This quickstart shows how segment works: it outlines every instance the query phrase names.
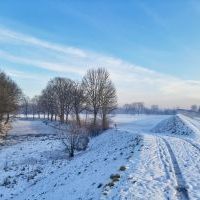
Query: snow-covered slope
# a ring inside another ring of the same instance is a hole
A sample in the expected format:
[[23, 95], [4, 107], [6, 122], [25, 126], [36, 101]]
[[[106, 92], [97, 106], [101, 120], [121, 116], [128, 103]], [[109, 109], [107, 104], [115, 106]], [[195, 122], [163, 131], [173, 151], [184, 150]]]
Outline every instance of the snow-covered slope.
[[152, 130], [152, 132], [157, 133], [167, 134], [184, 135], [190, 135], [190, 136], [194, 135], [194, 131], [188, 126], [185, 123], [180, 117], [181, 116], [176, 115], [175, 116], [171, 116], [171, 117], [162, 121], [155, 126]]
[[[21, 141], [21, 143], [2, 149], [0, 153], [0, 158], [1, 162], [0, 167], [1, 172], [0, 177], [0, 196], [4, 199], [14, 198], [15, 199], [71, 199], [99, 199], [102, 194], [103, 188], [112, 181], [111, 174], [118, 174], [123, 177], [124, 170], [129, 162], [130, 158], [134, 157], [135, 147], [142, 141], [141, 137], [133, 133], [129, 133], [113, 130], [109, 130], [103, 134], [91, 140], [89, 147], [86, 152], [79, 153], [73, 160], [68, 160], [61, 142], [57, 138], [48, 137], [48, 133], [51, 135], [54, 131], [54, 129], [45, 125], [41, 122], [36, 122], [38, 126], [34, 126], [35, 122], [30, 126], [30, 122], [18, 121], [14, 125], [18, 131], [24, 131], [33, 129], [34, 134], [37, 128], [40, 132], [44, 129], [47, 135], [43, 135], [31, 138], [29, 136], [29, 141]], [[115, 180], [112, 184], [116, 184]], [[20, 123], [24, 124], [21, 127]]]
[[[44, 199], [51, 200], [113, 200], [130, 200], [134, 199], [141, 200], [158, 200], [173, 199], [177, 200], [200, 199], [200, 160], [199, 155], [200, 149], [198, 144], [199, 138], [200, 123], [196, 120], [191, 119], [180, 115], [175, 117], [165, 116], [130, 116], [121, 115], [113, 117], [118, 129], [111, 129], [102, 134], [92, 139], [87, 150], [76, 155], [72, 160], [68, 160], [64, 147], [56, 133], [54, 128], [46, 125], [40, 121], [18, 120], [13, 125], [13, 129], [5, 144], [0, 150], [0, 199], [33, 200], [40, 200]], [[154, 134], [151, 131], [154, 126], [156, 130]]]

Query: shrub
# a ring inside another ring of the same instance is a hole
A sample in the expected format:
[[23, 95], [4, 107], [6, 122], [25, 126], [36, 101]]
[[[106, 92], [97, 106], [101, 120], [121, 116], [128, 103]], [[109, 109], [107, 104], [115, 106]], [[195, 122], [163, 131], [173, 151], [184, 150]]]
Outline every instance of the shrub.
[[91, 120], [85, 123], [85, 126], [84, 126], [88, 133], [90, 137], [93, 137], [97, 136], [103, 132], [101, 121], [99, 120], [96, 121], [96, 125], [94, 125], [93, 120], [92, 118]]
[[88, 131], [83, 128], [81, 128], [75, 123], [71, 123], [64, 129], [60, 129], [60, 131], [62, 134], [62, 139], [64, 146], [65, 144], [66, 149], [69, 154], [69, 157], [74, 157], [74, 155], [75, 151], [79, 151], [84, 150], [87, 148], [89, 142], [89, 138], [87, 132]]

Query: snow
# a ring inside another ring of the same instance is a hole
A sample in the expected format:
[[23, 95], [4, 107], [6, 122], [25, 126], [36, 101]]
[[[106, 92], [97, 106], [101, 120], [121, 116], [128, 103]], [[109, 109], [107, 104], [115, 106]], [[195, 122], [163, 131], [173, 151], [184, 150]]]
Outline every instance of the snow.
[[[185, 183], [185, 187], [187, 190], [189, 197], [189, 199], [200, 199], [200, 195], [199, 191], [200, 187], [200, 164], [199, 166], [200, 160], [199, 155], [200, 151], [185, 140], [173, 137], [164, 136], [165, 140], [169, 143], [172, 150], [178, 162], [178, 163], [181, 173], [182, 178]], [[174, 162], [173, 159], [172, 162]], [[166, 145], [165, 148], [166, 150]]]
[[68, 158], [63, 145], [52, 123], [47, 125], [39, 120], [16, 120], [13, 124], [13, 128], [4, 144], [0, 149], [0, 199], [14, 199], [18, 200], [33, 199], [63, 200], [116, 199], [125, 199], [129, 200], [134, 199], [148, 200], [167, 199], [200, 199], [200, 159], [199, 155], [200, 151], [199, 143], [200, 139], [200, 122], [198, 117], [193, 117], [182, 115], [175, 116], [155, 115], [126, 115], [120, 114], [112, 117], [113, 123], [117, 123], [117, 129], [113, 128], [96, 137], [91, 139], [87, 150], [79, 153], [72, 159]]
[[[138, 136], [131, 133], [129, 134], [124, 134], [124, 132], [111, 130], [91, 140], [90, 145], [86, 152], [78, 155], [72, 160], [68, 160], [62, 144], [59, 139], [55, 134], [56, 132], [54, 128], [46, 125], [40, 121], [24, 120], [18, 120], [13, 125], [13, 129], [6, 143], [10, 144], [10, 140], [16, 140], [21, 137], [18, 136], [23, 134], [24, 139], [15, 145], [8, 145], [1, 150], [0, 155], [1, 163], [0, 168], [3, 173], [0, 174], [1, 186], [8, 179], [9, 184], [5, 186], [0, 187], [0, 192], [5, 200], [14, 197], [15, 199], [38, 198], [43, 198], [48, 190], [49, 192], [45, 199], [56, 199], [54, 198], [65, 199], [68, 197], [71, 199], [84, 198], [92, 196], [99, 196], [101, 193], [101, 188], [97, 189], [99, 184], [105, 185], [112, 173], [118, 172], [119, 168], [127, 162], [127, 157], [133, 154], [134, 146]], [[58, 192], [54, 193], [55, 190], [59, 191], [63, 190], [66, 192]], [[17, 134], [17, 138], [11, 138]], [[77, 191], [75, 196], [74, 190], [76, 189]], [[99, 194], [95, 191], [99, 189]], [[77, 187], [78, 184], [82, 187]], [[29, 188], [31, 188], [31, 195]]]
[[178, 116], [171, 116], [171, 117], [167, 119], [162, 121], [156, 125], [157, 126], [152, 129], [152, 132], [166, 134], [164, 135], [168, 134], [183, 135], [189, 136], [188, 135], [192, 136], [194, 135], [194, 131], [188, 126], [187, 125], [181, 118], [181, 117], [177, 115]]

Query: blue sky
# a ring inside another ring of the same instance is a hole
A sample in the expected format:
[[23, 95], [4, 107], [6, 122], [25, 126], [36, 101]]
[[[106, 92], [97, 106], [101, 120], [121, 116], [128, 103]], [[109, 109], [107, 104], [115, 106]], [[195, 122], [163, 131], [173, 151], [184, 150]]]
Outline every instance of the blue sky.
[[88, 68], [105, 67], [109, 70], [118, 90], [119, 102], [120, 104], [132, 101], [143, 101], [149, 105], [154, 103], [167, 107], [173, 107], [180, 106], [185, 107], [191, 104], [200, 102], [200, 83], [199, 79], [200, 69], [200, 19], [200, 2], [197, 0], [178, 0], [172, 1], [146, 0], [103, 0], [99, 1], [95, 0], [53, 0], [37, 0], [33, 1], [21, 0], [9, 0], [5, 1], [0, 1], [0, 68], [12, 76], [27, 94], [31, 96], [38, 94], [45, 85], [49, 79], [55, 76], [63, 76], [79, 80]]

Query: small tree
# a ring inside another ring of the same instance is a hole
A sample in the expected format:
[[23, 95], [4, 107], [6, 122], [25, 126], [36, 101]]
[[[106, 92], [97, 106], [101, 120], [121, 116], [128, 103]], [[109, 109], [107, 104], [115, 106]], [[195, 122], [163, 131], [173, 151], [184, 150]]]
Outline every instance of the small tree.
[[89, 138], [87, 135], [87, 134], [86, 130], [83, 129], [76, 125], [78, 124], [75, 123], [70, 123], [66, 128], [60, 127], [59, 129], [60, 135], [62, 139], [62, 141], [65, 146], [70, 158], [74, 157], [75, 151], [79, 151], [84, 150], [87, 148], [89, 142]]

